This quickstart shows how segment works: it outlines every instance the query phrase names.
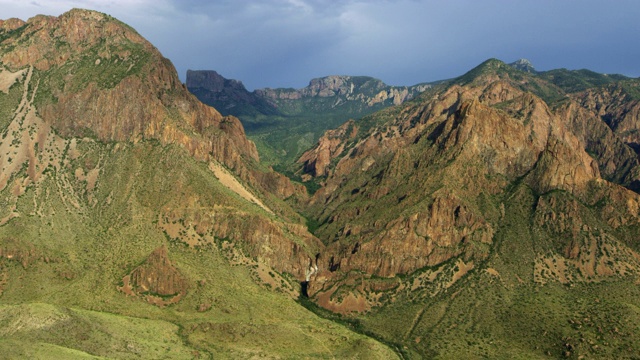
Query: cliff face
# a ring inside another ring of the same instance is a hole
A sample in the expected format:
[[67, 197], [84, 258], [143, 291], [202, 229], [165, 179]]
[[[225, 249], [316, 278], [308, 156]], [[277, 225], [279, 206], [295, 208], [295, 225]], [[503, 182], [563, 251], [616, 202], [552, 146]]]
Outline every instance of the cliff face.
[[[311, 282], [308, 292], [321, 304], [336, 311], [362, 310], [377, 304], [379, 289], [369, 284], [377, 277], [392, 278], [399, 274], [410, 275], [428, 267], [450, 272], [452, 262], [463, 262], [457, 270], [490, 260], [496, 250], [496, 241], [516, 241], [503, 238], [503, 225], [513, 215], [508, 212], [516, 193], [527, 189], [541, 199], [528, 205], [545, 214], [547, 202], [563, 193], [575, 201], [574, 216], [586, 223], [601, 222], [616, 227], [637, 224], [638, 214], [630, 204], [638, 201], [638, 195], [614, 183], [603, 180], [601, 173], [625, 186], [632, 182], [627, 177], [636, 174], [637, 159], [628, 143], [610, 124], [619, 123], [620, 119], [605, 121], [608, 117], [605, 104], [594, 105], [585, 99], [594, 99], [592, 92], [572, 94], [566, 101], [549, 105], [532, 90], [545, 83], [535, 76], [511, 69], [501, 62], [490, 61], [462, 77], [423, 93], [419, 101], [380, 112], [326, 133], [316, 146], [299, 159], [300, 169], [310, 177], [318, 177], [322, 186], [309, 201], [309, 213], [320, 225], [316, 233], [327, 246], [316, 283]], [[550, 231], [543, 242], [554, 241], [556, 234], [568, 231], [564, 225], [554, 228], [556, 222], [566, 220], [558, 215], [563, 210], [555, 210], [554, 214], [525, 227], [534, 234], [539, 226]], [[557, 245], [559, 255], [574, 259], [582, 243], [595, 240], [582, 240], [588, 227], [576, 225], [584, 234], [576, 233], [574, 242]], [[612, 229], [610, 246], [622, 249], [618, 254], [636, 254], [638, 243]], [[618, 209], [624, 219], [611, 224], [610, 211], [592, 214], [580, 204], [599, 204], [605, 199]], [[442, 286], [446, 287], [465, 276], [453, 272]], [[611, 271], [592, 271], [593, 276], [610, 276]], [[351, 287], [355, 276], [364, 282], [362, 287]], [[634, 108], [635, 101], [627, 101], [623, 106]], [[614, 108], [615, 100], [607, 103], [610, 109]], [[594, 113], [594, 107], [602, 110], [601, 115]], [[390, 293], [405, 289], [402, 285]], [[638, 120], [626, 120], [635, 125]]]
[[305, 99], [310, 102], [314, 98], [334, 98], [332, 104], [322, 104], [331, 108], [344, 107], [346, 102], [354, 102], [366, 107], [372, 107], [377, 104], [396, 105], [413, 98], [432, 85], [426, 84], [421, 84], [413, 86], [390, 86], [375, 78], [360, 76], [330, 76], [312, 79], [306, 87], [300, 89], [270, 88], [258, 89], [252, 92], [247, 91], [242, 82], [232, 79], [226, 79], [215, 71], [207, 70], [194, 71], [190, 69], [187, 73], [187, 88], [195, 94], [202, 101], [207, 104], [216, 105], [225, 112], [238, 116], [247, 115], [243, 112], [244, 106], [253, 106], [268, 114], [280, 112], [289, 115], [293, 107], [289, 102], [302, 103]]
[[640, 101], [636, 95], [639, 84], [633, 81], [621, 81], [620, 83], [591, 89], [571, 95], [573, 102], [561, 108], [558, 112], [570, 120], [576, 133], [584, 139], [587, 150], [595, 155], [606, 178], [637, 191], [639, 187], [638, 151], [640, 142], [638, 135], [638, 127], [640, 123]]
[[[243, 127], [236, 117], [224, 117], [216, 110], [203, 104], [188, 92], [180, 82], [172, 64], [131, 28], [104, 14], [81, 10], [73, 10], [57, 18], [38, 16], [12, 30], [6, 29], [7, 38], [3, 42], [4, 50], [0, 59], [7, 70], [14, 71], [31, 66], [37, 71], [33, 86], [38, 90], [34, 102], [41, 117], [64, 137], [92, 136], [101, 141], [137, 141], [154, 138], [164, 144], [180, 144], [199, 160], [216, 160], [233, 170], [245, 181], [263, 190], [273, 185], [260, 181], [266, 176], [249, 163], [259, 161], [255, 145], [246, 138]], [[301, 190], [280, 178], [275, 194], [289, 196]]]
[[287, 106], [279, 102], [283, 100], [299, 100], [307, 98], [335, 98], [333, 107], [341, 106], [343, 102], [358, 102], [370, 107], [376, 104], [382, 103], [399, 104], [414, 97], [431, 86], [427, 84], [422, 84], [408, 87], [406, 86], [401, 87], [389, 86], [377, 79], [368, 77], [338, 76], [327, 76], [327, 77], [312, 79], [307, 87], [299, 89], [259, 89], [254, 92], [257, 96], [265, 99], [272, 103], [277, 107]]

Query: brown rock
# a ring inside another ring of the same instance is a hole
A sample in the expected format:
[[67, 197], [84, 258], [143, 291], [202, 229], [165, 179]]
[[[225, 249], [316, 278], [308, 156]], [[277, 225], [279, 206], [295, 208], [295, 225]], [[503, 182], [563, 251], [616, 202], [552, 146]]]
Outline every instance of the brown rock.
[[179, 301], [186, 293], [188, 286], [188, 282], [173, 265], [168, 257], [166, 246], [163, 245], [152, 252], [147, 258], [144, 263], [137, 267], [129, 274], [123, 278], [124, 285], [119, 289], [126, 294], [140, 297], [151, 303], [162, 307]]

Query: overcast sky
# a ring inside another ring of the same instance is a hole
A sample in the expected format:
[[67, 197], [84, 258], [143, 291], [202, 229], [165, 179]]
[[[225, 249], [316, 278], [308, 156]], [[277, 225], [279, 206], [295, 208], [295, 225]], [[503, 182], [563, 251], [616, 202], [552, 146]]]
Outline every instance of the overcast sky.
[[181, 79], [185, 80], [186, 70], [216, 70], [225, 77], [241, 80], [249, 90], [266, 87], [305, 87], [311, 78], [332, 75], [366, 75], [376, 77], [391, 85], [408, 85], [460, 76], [486, 59], [494, 57], [509, 63], [523, 57], [529, 59], [539, 71], [559, 68], [578, 69], [586, 68], [603, 73], [619, 73], [634, 77], [640, 76], [640, 0], [414, 0], [209, 0], [0, 0], [0, 19], [16, 17], [26, 20], [35, 14], [58, 15], [74, 7], [98, 10], [126, 22], [154, 44], [176, 67]]

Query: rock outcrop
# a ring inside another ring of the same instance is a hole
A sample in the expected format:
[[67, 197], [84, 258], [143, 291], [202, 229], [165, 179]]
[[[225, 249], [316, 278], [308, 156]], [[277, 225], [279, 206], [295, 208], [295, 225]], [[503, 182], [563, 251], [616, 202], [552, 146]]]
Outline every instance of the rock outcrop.
[[[26, 22], [7, 20], [0, 27], [0, 95], [7, 99], [7, 109], [1, 109], [9, 118], [0, 120], [4, 140], [0, 144], [0, 188], [5, 206], [0, 211], [0, 227], [24, 216], [46, 216], [39, 207], [27, 214], [19, 203], [26, 192], [35, 192], [33, 204], [49, 201], [50, 190], [66, 206], [83, 216], [101, 219], [115, 198], [126, 197], [121, 209], [137, 204], [143, 209], [138, 212], [125, 210], [117, 216], [118, 224], [128, 223], [131, 216], [158, 218], [182, 216], [189, 219], [194, 213], [189, 210], [196, 202], [201, 213], [191, 223], [209, 238], [193, 240], [188, 233], [171, 233], [174, 239], [192, 245], [212, 244], [212, 239], [233, 239], [238, 248], [247, 249], [246, 255], [254, 257], [280, 271], [300, 272], [296, 261], [286, 262], [291, 257], [303, 263], [317, 252], [318, 242], [306, 229], [300, 216], [280, 199], [306, 196], [305, 187], [260, 164], [255, 144], [247, 139], [242, 124], [234, 116], [222, 116], [217, 110], [198, 101], [180, 82], [172, 64], [132, 28], [107, 15], [92, 11], [75, 9], [58, 17], [38, 16]], [[163, 164], [151, 164], [157, 177], [145, 178], [136, 173], [126, 173], [126, 167], [140, 165], [154, 149], [164, 148]], [[140, 157], [121, 167], [113, 162], [121, 149], [133, 150]], [[162, 188], [162, 194], [135, 193], [146, 186], [157, 189], [169, 177], [176, 181]], [[168, 207], [164, 208], [144, 208], [162, 195]], [[187, 173], [192, 160], [201, 166], [200, 174]], [[149, 260], [156, 266], [164, 254], [161, 250]], [[141, 269], [132, 281], [144, 278], [147, 270]], [[151, 291], [162, 296], [170, 296], [161, 287]], [[105, 183], [114, 177], [128, 186]], [[189, 164], [176, 163], [175, 158], [189, 158]], [[134, 283], [134, 287], [150, 287], [143, 283]], [[82, 160], [92, 151], [93, 158]], [[112, 164], [111, 170], [105, 170], [105, 164]], [[215, 228], [208, 222], [215, 217]], [[153, 225], [159, 231], [170, 230]], [[219, 178], [222, 172], [229, 178]]]
[[414, 97], [431, 86], [427, 84], [423, 84], [407, 87], [408, 86], [400, 87], [389, 86], [377, 79], [368, 77], [338, 76], [329, 76], [325, 77], [312, 79], [307, 87], [299, 89], [259, 89], [255, 91], [256, 95], [273, 103], [275, 106], [280, 107], [279, 101], [284, 100], [299, 100], [307, 98], [327, 98], [331, 97], [342, 98], [342, 101], [336, 101], [333, 106], [339, 106], [346, 101], [351, 101], [360, 102], [369, 106], [385, 102], [389, 100], [391, 104], [399, 104]]
[[126, 294], [140, 297], [148, 302], [161, 307], [176, 303], [182, 299], [186, 294], [188, 286], [188, 282], [173, 265], [169, 259], [166, 246], [163, 245], [152, 252], [144, 262], [123, 278], [123, 286], [118, 289]]
[[312, 79], [306, 87], [298, 89], [286, 88], [272, 88], [258, 89], [250, 93], [238, 81], [225, 79], [213, 71], [188, 71], [187, 76], [187, 86], [200, 100], [217, 108], [223, 113], [238, 116], [246, 128], [249, 136], [256, 136], [263, 148], [263, 153], [271, 155], [267, 161], [281, 168], [289, 168], [302, 153], [312, 146], [325, 131], [339, 126], [350, 119], [356, 119], [384, 108], [402, 103], [415, 98], [433, 85], [425, 83], [412, 86], [390, 86], [377, 79], [361, 76], [330, 76]]

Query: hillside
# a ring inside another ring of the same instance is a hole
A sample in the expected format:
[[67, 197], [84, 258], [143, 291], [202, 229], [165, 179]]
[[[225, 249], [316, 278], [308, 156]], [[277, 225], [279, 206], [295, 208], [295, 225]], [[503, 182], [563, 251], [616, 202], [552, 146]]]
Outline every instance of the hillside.
[[349, 119], [356, 119], [386, 107], [400, 104], [413, 98], [432, 85], [424, 83], [413, 86], [390, 86], [377, 79], [364, 76], [330, 76], [312, 79], [308, 86], [300, 89], [268, 88], [249, 92], [239, 81], [226, 79], [214, 71], [187, 71], [187, 88], [203, 102], [219, 109], [222, 113], [237, 116], [246, 128], [248, 137], [256, 142], [263, 161], [289, 173], [291, 166], [300, 155], [314, 144], [325, 131], [339, 126]]
[[325, 309], [349, 315], [364, 330], [403, 344], [412, 357], [465, 358], [628, 358], [639, 352], [637, 300], [640, 265], [640, 230], [638, 180], [635, 128], [639, 123], [635, 93], [639, 80], [569, 72], [589, 86], [582, 88], [549, 80], [549, 74], [521, 71], [493, 58], [462, 76], [430, 88], [413, 101], [352, 121], [326, 133], [315, 147], [300, 157], [299, 165], [304, 177], [320, 186], [304, 211], [317, 224], [314, 232], [327, 247], [307, 290], [312, 300]]
[[307, 311], [296, 302], [309, 260], [325, 246], [306, 230], [305, 220], [282, 200], [293, 197], [305, 198], [304, 188], [260, 164], [255, 145], [246, 138], [240, 121], [201, 103], [182, 86], [172, 64], [130, 27], [103, 13], [74, 9], [58, 17], [38, 16], [26, 21], [15, 19], [0, 21], [0, 273], [0, 353], [9, 358], [251, 358], [359, 357], [395, 358], [394, 352], [380, 343]]

